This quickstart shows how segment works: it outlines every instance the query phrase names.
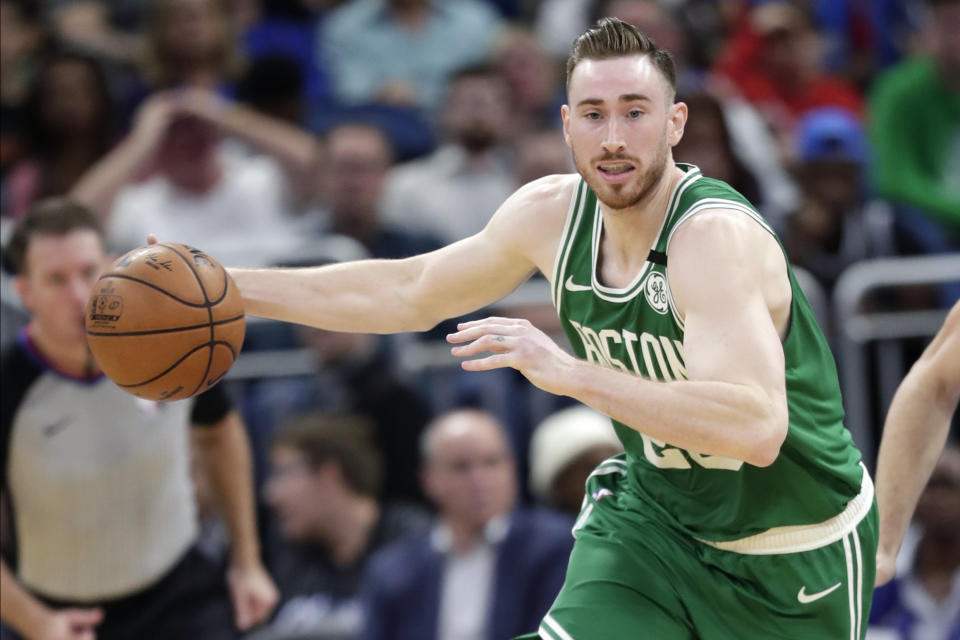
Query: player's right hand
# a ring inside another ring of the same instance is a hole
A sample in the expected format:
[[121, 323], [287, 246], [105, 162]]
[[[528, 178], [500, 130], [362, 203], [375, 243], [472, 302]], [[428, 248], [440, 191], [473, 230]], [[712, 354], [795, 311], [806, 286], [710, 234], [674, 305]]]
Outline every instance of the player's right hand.
[[95, 627], [103, 621], [103, 609], [87, 609], [73, 608], [52, 611], [45, 620], [38, 634], [28, 640], [96, 640]]

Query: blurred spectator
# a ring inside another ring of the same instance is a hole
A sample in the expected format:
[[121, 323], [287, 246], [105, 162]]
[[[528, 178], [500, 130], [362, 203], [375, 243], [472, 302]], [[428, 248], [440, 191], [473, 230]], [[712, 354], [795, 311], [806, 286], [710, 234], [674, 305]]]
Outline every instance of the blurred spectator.
[[[14, 230], [10, 243], [19, 292], [33, 318], [2, 358], [0, 489], [9, 496], [17, 542], [16, 573], [4, 562], [0, 564], [0, 611], [5, 621], [29, 638], [76, 638], [96, 636], [102, 640], [137, 638], [228, 638], [268, 617], [278, 596], [259, 559], [259, 541], [254, 521], [249, 449], [242, 422], [219, 385], [189, 402], [156, 403], [142, 400], [119, 389], [98, 370], [87, 347], [83, 318], [95, 282], [106, 262], [99, 225], [92, 213], [61, 198], [40, 201]], [[198, 552], [194, 499], [187, 473], [191, 447], [204, 464], [231, 535], [228, 575]], [[231, 614], [227, 582], [235, 609]]]
[[573, 518], [580, 512], [584, 497], [584, 486], [587, 478], [594, 469], [607, 458], [623, 451], [623, 446], [617, 438], [609, 418], [585, 406], [576, 406], [554, 413], [536, 427], [530, 447], [531, 489], [539, 500], [564, 512]]
[[859, 115], [862, 107], [862, 98], [853, 86], [841, 79], [828, 75], [822, 68], [822, 47], [806, 13], [796, 4], [781, 0], [756, 4], [744, 17], [738, 29], [732, 35], [716, 67], [719, 73], [731, 79], [743, 95], [760, 110], [782, 140], [790, 140], [796, 120], [810, 109], [826, 106], [843, 107]]
[[735, 153], [721, 103], [718, 99], [707, 93], [695, 93], [690, 95], [678, 97], [678, 100], [686, 103], [693, 117], [689, 118], [684, 129], [683, 136], [674, 150], [674, 158], [680, 162], [687, 162], [698, 166], [705, 176], [725, 181], [763, 211], [767, 208], [760, 194], [758, 182], [753, 173], [743, 164]]
[[519, 186], [548, 175], [570, 173], [575, 171], [570, 150], [565, 144], [562, 133], [554, 129], [541, 129], [524, 133], [516, 143], [516, 161], [515, 165], [516, 183]]
[[165, 88], [183, 85], [196, 85], [215, 89], [226, 90], [241, 70], [241, 60], [238, 41], [234, 29], [227, 0], [152, 0], [148, 18], [144, 73], [151, 88]]
[[561, 124], [560, 107], [565, 100], [562, 84], [562, 63], [550, 55], [532, 32], [517, 27], [506, 31], [494, 55], [495, 64], [507, 84], [512, 102], [510, 115], [515, 132], [547, 128], [559, 130]]
[[45, 197], [65, 194], [94, 163], [109, 150], [114, 141], [112, 103], [105, 76], [96, 61], [84, 55], [73, 53], [58, 53], [47, 59], [38, 73], [26, 104], [27, 129], [29, 136], [29, 156], [16, 165], [8, 177], [8, 205], [3, 214], [15, 218], [23, 217], [35, 201]]
[[[108, 219], [109, 236], [114, 247], [123, 251], [143, 244], [147, 234], [155, 231], [168, 239], [203, 247], [225, 264], [238, 263], [269, 264], [297, 245], [289, 215], [303, 197], [292, 190], [305, 181], [289, 179], [282, 169], [295, 176], [312, 172], [316, 149], [314, 139], [305, 132], [241, 106], [225, 103], [209, 90], [195, 89], [185, 92], [156, 94], [141, 107], [132, 133], [82, 178], [71, 194]], [[271, 155], [248, 155], [223, 144], [223, 134], [231, 135]], [[150, 169], [155, 171], [149, 179], [136, 183], [137, 179]]]
[[393, 163], [393, 150], [385, 134], [375, 126], [358, 123], [346, 123], [334, 127], [326, 135], [326, 158], [324, 170], [328, 179], [325, 202], [330, 214], [329, 231], [354, 238], [363, 245], [373, 258], [402, 258], [420, 254], [440, 248], [440, 242], [427, 231], [418, 232], [396, 220], [386, 223], [382, 220], [383, 194], [386, 180]]
[[70, 0], [57, 2], [47, 2], [53, 25], [59, 40], [100, 59], [125, 65], [135, 65], [142, 57], [146, 40], [141, 30], [145, 12], [144, 3], [134, 0]]
[[298, 414], [317, 411], [329, 413], [350, 413], [362, 416], [369, 421], [372, 431], [371, 436], [382, 453], [383, 494], [385, 498], [404, 501], [423, 501], [416, 479], [419, 455], [417, 447], [419, 436], [431, 416], [427, 403], [415, 390], [393, 373], [385, 338], [367, 334], [333, 332], [307, 327], [296, 327], [298, 344], [309, 349], [316, 362], [317, 374], [308, 376], [266, 379], [259, 382], [246, 392], [244, 413], [258, 440], [268, 441], [270, 432]]
[[517, 485], [514, 462], [504, 431], [491, 415], [473, 410], [459, 410], [441, 416], [429, 426], [423, 437], [423, 480], [426, 491], [438, 509], [438, 520], [429, 533], [406, 539], [375, 555], [364, 580], [365, 640], [502, 639], [536, 628], [563, 582], [568, 555], [573, 543], [568, 520], [546, 512], [515, 509]]
[[301, 126], [305, 124], [307, 107], [304, 97], [303, 80], [300, 68], [296, 61], [288, 57], [277, 55], [271, 55], [258, 58], [250, 63], [237, 83], [237, 99], [266, 115], [282, 120], [294, 125]]
[[44, 40], [41, 7], [39, 0], [0, 0], [0, 178], [5, 177], [8, 170], [27, 150], [27, 136], [24, 107], [38, 63], [37, 56]]
[[362, 573], [370, 555], [383, 545], [423, 530], [428, 522], [418, 510], [380, 503], [381, 477], [378, 453], [370, 440], [367, 423], [359, 416], [341, 415], [306, 415], [277, 432], [271, 451], [272, 470], [266, 488], [266, 499], [276, 514], [283, 539], [270, 555], [270, 566], [282, 593], [282, 601], [267, 638], [298, 637], [354, 637], [363, 622], [358, 596]]
[[893, 216], [888, 205], [868, 198], [865, 173], [868, 160], [868, 147], [862, 125], [852, 114], [841, 109], [824, 108], [809, 112], [800, 122], [797, 130], [798, 170], [804, 194], [804, 202], [791, 218], [784, 240], [792, 262], [810, 271], [829, 294], [841, 272], [856, 261], [892, 254], [895, 250]]
[[431, 156], [396, 167], [390, 177], [385, 198], [385, 216], [388, 222], [436, 234], [443, 243], [451, 243], [474, 234], [483, 228], [494, 212], [516, 187], [513, 174], [512, 157], [508, 144], [513, 131], [511, 126], [509, 89], [503, 77], [492, 67], [480, 66], [461, 71], [451, 80], [443, 114], [444, 143]]
[[329, 74], [316, 50], [316, 43], [319, 8], [309, 5], [328, 5], [334, 2], [307, 0], [263, 0], [259, 3], [261, 14], [243, 34], [242, 41], [245, 54], [253, 65], [265, 58], [273, 59], [282, 58], [296, 69], [305, 102], [313, 104], [329, 100], [332, 89]]
[[869, 638], [897, 640], [921, 640], [932, 639], [957, 640], [960, 636], [960, 538], [957, 534], [960, 529], [960, 446], [948, 444], [934, 469], [927, 487], [921, 495], [914, 518], [913, 546], [906, 542], [897, 563], [905, 568], [891, 582], [875, 591], [870, 619], [871, 627]]
[[501, 24], [500, 16], [489, 5], [475, 0], [353, 0], [332, 11], [323, 22], [319, 39], [320, 55], [333, 76], [336, 97], [348, 104], [376, 102], [406, 106], [415, 105], [431, 111], [438, 107], [448, 78], [456, 71], [481, 61], [492, 52]]
[[870, 137], [874, 149], [873, 180], [878, 193], [898, 205], [900, 220], [921, 252], [938, 252], [960, 249], [960, 36], [960, 0], [928, 0], [928, 13], [923, 41], [927, 52], [899, 63], [877, 80], [870, 95]]

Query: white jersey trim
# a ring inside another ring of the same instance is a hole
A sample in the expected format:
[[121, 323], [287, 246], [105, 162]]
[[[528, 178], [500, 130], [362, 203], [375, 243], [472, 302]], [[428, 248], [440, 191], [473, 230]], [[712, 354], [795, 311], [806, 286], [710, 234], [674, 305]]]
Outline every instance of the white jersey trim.
[[[597, 276], [597, 267], [600, 250], [600, 243], [603, 223], [598, 199], [596, 208], [592, 240], [591, 273], [591, 283], [595, 294], [602, 299], [611, 302], [620, 303], [629, 301], [637, 295], [642, 289], [640, 285], [650, 268], [650, 263], [646, 260], [637, 274], [629, 284], [621, 288], [608, 287], [601, 284]], [[651, 247], [654, 250], [659, 244], [664, 230], [673, 216], [684, 191], [703, 176], [698, 169], [693, 165], [689, 172], [685, 174], [675, 186], [666, 212]]]
[[562, 278], [569, 258], [572, 242], [580, 223], [585, 206], [586, 194], [586, 184], [581, 177], [571, 197], [570, 205], [565, 222], [554, 266], [554, 281], [551, 289], [554, 305], [559, 315], [563, 288]]
[[[775, 237], [774, 231], [758, 212], [738, 201], [719, 198], [706, 198], [697, 201], [696, 205], [684, 213], [673, 226], [668, 235], [664, 251], [669, 254], [669, 248], [673, 235], [679, 227], [697, 213], [710, 209], [731, 209], [747, 214], [757, 222], [769, 233]], [[670, 289], [668, 276], [666, 290], [668, 306], [674, 319], [682, 331], [685, 327], [685, 322], [678, 311]]]
[[867, 470], [861, 461], [862, 477], [860, 492], [848, 502], [844, 510], [836, 516], [817, 524], [774, 527], [761, 533], [735, 540], [718, 542], [695, 538], [700, 542], [717, 549], [748, 555], [766, 555], [804, 552], [823, 547], [838, 541], [853, 531], [868, 513], [873, 503], [874, 495], [874, 486]]

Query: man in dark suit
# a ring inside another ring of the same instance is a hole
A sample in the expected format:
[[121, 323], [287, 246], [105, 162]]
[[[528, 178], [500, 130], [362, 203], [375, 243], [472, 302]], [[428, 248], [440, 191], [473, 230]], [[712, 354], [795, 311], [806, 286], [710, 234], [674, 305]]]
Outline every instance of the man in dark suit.
[[430, 532], [401, 541], [377, 553], [368, 566], [364, 595], [366, 640], [500, 640], [536, 627], [562, 585], [572, 541], [569, 520], [553, 513], [515, 509], [517, 489], [515, 461], [502, 426], [489, 414], [474, 410], [459, 410], [441, 416], [426, 428], [422, 441], [424, 491], [437, 506], [438, 517]]

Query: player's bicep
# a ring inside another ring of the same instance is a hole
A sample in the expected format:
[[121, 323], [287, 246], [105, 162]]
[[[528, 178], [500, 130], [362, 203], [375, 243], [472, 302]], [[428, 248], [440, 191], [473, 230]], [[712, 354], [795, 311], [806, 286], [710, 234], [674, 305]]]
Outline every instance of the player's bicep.
[[699, 220], [693, 219], [678, 230], [672, 248], [668, 273], [671, 292], [684, 318], [684, 355], [688, 379], [720, 381], [748, 385], [760, 390], [784, 411], [786, 407], [784, 354], [779, 336], [764, 295], [762, 279], [764, 275], [752, 228], [743, 226], [757, 223], [732, 217], [742, 213], [706, 214]]
[[432, 309], [442, 307], [451, 315], [459, 315], [497, 301], [511, 292], [535, 271], [552, 263], [552, 257], [563, 222], [564, 198], [569, 199], [570, 188], [558, 177], [550, 177], [523, 187], [510, 197], [494, 214], [484, 229], [475, 235], [414, 259], [420, 262], [415, 286], [419, 299]]

